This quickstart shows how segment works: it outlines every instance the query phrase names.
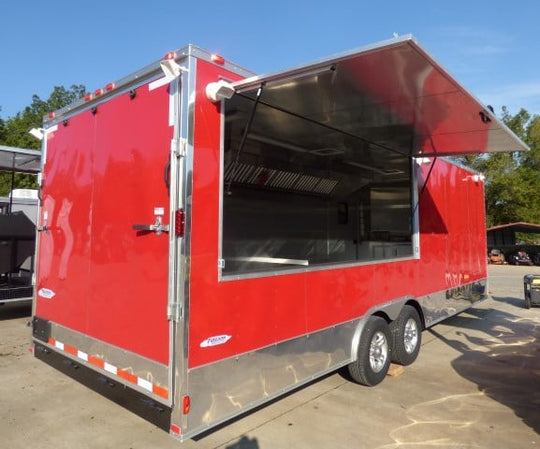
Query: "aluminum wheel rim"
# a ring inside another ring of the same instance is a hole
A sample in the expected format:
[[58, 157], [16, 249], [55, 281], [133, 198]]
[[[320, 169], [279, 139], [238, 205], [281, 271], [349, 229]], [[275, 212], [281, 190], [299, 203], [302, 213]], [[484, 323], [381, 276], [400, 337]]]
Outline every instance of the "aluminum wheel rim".
[[418, 339], [419, 335], [417, 323], [414, 319], [410, 318], [405, 324], [404, 333], [404, 346], [406, 353], [410, 354], [414, 352], [418, 344]]
[[378, 331], [374, 334], [370, 344], [369, 359], [370, 365], [372, 370], [376, 373], [380, 372], [384, 367], [386, 363], [388, 356], [388, 342], [386, 337], [383, 332]]

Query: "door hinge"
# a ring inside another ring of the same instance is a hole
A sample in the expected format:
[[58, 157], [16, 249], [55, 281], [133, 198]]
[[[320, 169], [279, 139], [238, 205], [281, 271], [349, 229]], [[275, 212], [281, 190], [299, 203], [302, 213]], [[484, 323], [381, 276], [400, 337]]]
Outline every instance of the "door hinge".
[[182, 317], [183, 310], [181, 304], [177, 302], [176, 303], [170, 304], [168, 307], [168, 319], [176, 322], [180, 320]]
[[225, 260], [223, 259], [218, 259], [218, 268], [220, 269], [224, 269], [225, 267]]
[[178, 157], [185, 157], [186, 153], [187, 143], [186, 139], [182, 138], [178, 139], [172, 139], [171, 142], [171, 152]]

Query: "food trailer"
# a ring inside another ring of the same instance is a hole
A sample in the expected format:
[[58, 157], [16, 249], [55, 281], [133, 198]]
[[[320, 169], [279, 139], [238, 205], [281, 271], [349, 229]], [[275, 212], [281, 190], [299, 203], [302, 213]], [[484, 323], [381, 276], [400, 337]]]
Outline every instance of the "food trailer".
[[369, 386], [382, 382], [392, 361], [408, 366], [419, 354], [422, 330], [466, 309], [486, 296], [486, 244], [483, 177], [454, 162], [452, 156], [474, 153], [524, 150], [526, 146], [451, 76], [409, 35], [263, 76], [255, 75], [221, 57], [190, 45], [44, 118], [42, 201], [40, 209], [36, 296], [33, 321], [34, 355], [156, 424], [180, 440], [192, 437], [332, 371], [347, 367], [353, 380]]

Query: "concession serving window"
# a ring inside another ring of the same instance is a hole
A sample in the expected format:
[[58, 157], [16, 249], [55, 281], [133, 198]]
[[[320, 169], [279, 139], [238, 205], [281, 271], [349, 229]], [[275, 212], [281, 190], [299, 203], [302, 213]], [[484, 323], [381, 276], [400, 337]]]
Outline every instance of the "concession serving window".
[[223, 103], [223, 146], [221, 270], [223, 275], [241, 275], [345, 263], [362, 263], [415, 256], [413, 249], [417, 244], [416, 204], [418, 197], [413, 158], [527, 149], [513, 134], [427, 55], [409, 35], [387, 42], [279, 73], [247, 79], [234, 84], [235, 94]]

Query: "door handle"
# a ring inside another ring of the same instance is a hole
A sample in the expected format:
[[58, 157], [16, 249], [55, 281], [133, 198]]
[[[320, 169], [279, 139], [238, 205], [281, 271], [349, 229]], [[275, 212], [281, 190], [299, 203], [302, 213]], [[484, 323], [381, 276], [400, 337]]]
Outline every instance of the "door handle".
[[156, 216], [156, 221], [152, 224], [133, 224], [131, 229], [138, 231], [155, 232], [158, 236], [163, 232], [169, 232], [169, 225], [162, 224], [161, 216]]

